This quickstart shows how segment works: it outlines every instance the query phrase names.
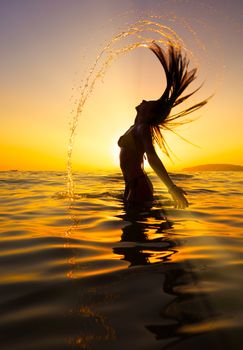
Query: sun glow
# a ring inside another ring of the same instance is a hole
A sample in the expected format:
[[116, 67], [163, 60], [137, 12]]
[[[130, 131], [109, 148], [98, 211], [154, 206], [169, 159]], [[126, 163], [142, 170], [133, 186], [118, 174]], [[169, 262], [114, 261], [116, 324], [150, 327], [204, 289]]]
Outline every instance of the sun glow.
[[[82, 1], [80, 4], [68, 9], [73, 13], [72, 20], [65, 17], [66, 11], [60, 9], [66, 19], [65, 26], [59, 23], [59, 17], [45, 11], [39, 13], [40, 20], [36, 21], [36, 31], [32, 33], [26, 20], [28, 11], [21, 13], [23, 21], [26, 25], [22, 27], [13, 21], [3, 30], [10, 39], [3, 42], [1, 73], [2, 84], [1, 91], [1, 155], [0, 170], [16, 169], [23, 170], [65, 170], [68, 138], [68, 119], [80, 96], [80, 86], [97, 54], [102, 43], [109, 41], [118, 31], [118, 24], [110, 23], [103, 31], [99, 30], [107, 18], [113, 17], [114, 13], [99, 13], [91, 15]], [[191, 104], [203, 99], [216, 91], [215, 87], [220, 79], [221, 86], [205, 108], [197, 113], [201, 118], [192, 123], [182, 132], [178, 130], [181, 135], [201, 148], [196, 148], [178, 139], [173, 135], [168, 137], [169, 146], [179, 159], [175, 158], [175, 165], [163, 156], [166, 165], [178, 169], [203, 163], [229, 163], [242, 164], [243, 143], [242, 134], [243, 122], [239, 95], [242, 83], [239, 75], [242, 51], [239, 46], [237, 34], [229, 25], [226, 33], [214, 16], [208, 26], [201, 27], [195, 16], [201, 16], [200, 11], [188, 19], [193, 30], [188, 30], [183, 23], [180, 11], [175, 8], [177, 22], [174, 18], [154, 16], [153, 20], [174, 28], [200, 61], [200, 68], [197, 83], [205, 82], [201, 90], [192, 97]], [[98, 84], [87, 102], [75, 135], [73, 161], [73, 170], [117, 167], [119, 148], [115, 145], [118, 139], [133, 123], [135, 115], [134, 107], [143, 99], [155, 99], [159, 97], [164, 83], [160, 65], [146, 47], [140, 47], [119, 58]], [[230, 67], [220, 71], [219, 59], [215, 55], [215, 44], [208, 32], [212, 26], [217, 30], [218, 24], [218, 37], [224, 44], [224, 54], [217, 45], [217, 52], [225, 55], [224, 59]], [[119, 19], [121, 27], [126, 23], [136, 23], [140, 15], [133, 13], [129, 20]], [[235, 40], [225, 41], [225, 36], [232, 35]], [[202, 49], [198, 43], [198, 38], [205, 41]], [[50, 35], [43, 34], [44, 23]], [[85, 27], [85, 36], [77, 35], [77, 31], [83, 33]], [[80, 60], [81, 49], [85, 57]], [[237, 58], [232, 54], [237, 49]], [[228, 79], [223, 81], [223, 72]], [[97, 1], [97, 9], [101, 5]], [[90, 22], [91, 16], [95, 22]]]
[[115, 143], [113, 147], [112, 148], [112, 155], [114, 166], [117, 166], [119, 163], [119, 158], [120, 150], [119, 146]]

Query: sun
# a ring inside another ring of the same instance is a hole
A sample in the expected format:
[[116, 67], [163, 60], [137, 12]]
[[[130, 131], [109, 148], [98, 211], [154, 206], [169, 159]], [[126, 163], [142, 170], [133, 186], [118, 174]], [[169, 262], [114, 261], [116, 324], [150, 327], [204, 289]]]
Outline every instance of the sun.
[[112, 159], [113, 165], [117, 166], [118, 164], [119, 166], [119, 161], [120, 147], [116, 144], [118, 143], [114, 143], [112, 146], [111, 152], [112, 154]]

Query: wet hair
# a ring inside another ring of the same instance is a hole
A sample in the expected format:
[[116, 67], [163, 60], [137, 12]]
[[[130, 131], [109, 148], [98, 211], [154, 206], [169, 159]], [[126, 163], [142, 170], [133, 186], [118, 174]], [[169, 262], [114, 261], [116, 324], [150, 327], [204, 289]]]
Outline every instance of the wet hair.
[[161, 129], [172, 130], [175, 126], [184, 124], [192, 120], [179, 119], [195, 111], [203, 106], [208, 102], [208, 98], [176, 114], [172, 115], [170, 114], [173, 107], [178, 105], [186, 100], [201, 88], [201, 86], [189, 94], [180, 97], [186, 89], [196, 78], [197, 67], [190, 70], [188, 68], [190, 61], [185, 54], [183, 55], [180, 47], [175, 47], [170, 42], [166, 53], [157, 43], [153, 42], [148, 48], [156, 55], [163, 67], [166, 77], [166, 89], [160, 98], [154, 102], [154, 106], [152, 106], [151, 111], [150, 127], [153, 140], [160, 146], [165, 153], [169, 156], [168, 147], [161, 133]]

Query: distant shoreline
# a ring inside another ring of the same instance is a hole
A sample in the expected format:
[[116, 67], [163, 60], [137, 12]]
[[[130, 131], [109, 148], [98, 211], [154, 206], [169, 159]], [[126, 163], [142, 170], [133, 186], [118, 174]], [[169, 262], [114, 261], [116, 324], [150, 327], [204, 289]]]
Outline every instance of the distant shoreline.
[[184, 171], [223, 171], [243, 171], [243, 166], [230, 164], [204, 164], [202, 165], [201, 165], [190, 167], [183, 168]]

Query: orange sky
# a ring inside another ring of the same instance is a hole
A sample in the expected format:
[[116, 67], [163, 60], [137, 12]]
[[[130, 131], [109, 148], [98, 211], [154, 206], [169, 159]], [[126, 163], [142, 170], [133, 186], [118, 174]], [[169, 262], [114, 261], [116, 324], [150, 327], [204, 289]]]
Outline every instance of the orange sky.
[[[176, 156], [173, 163], [164, 156], [162, 158], [169, 170], [205, 163], [231, 163], [243, 165], [242, 157], [243, 143], [242, 133], [243, 123], [241, 108], [242, 84], [241, 80], [242, 64], [242, 49], [239, 45], [242, 30], [238, 16], [241, 4], [235, 0], [228, 6], [221, 7], [219, 1], [215, 1], [214, 7], [210, 7], [207, 1], [202, 1], [196, 6], [190, 1], [179, 1], [167, 2], [149, 1], [146, 5], [140, 1], [118, 3], [110, 1], [91, 1], [88, 5], [82, 2], [54, 1], [33, 2], [25, 0], [20, 3], [16, 1], [0, 5], [0, 11], [2, 18], [0, 29], [2, 45], [0, 98], [1, 102], [1, 155], [0, 170], [16, 169], [23, 170], [65, 170], [67, 159], [67, 148], [69, 133], [69, 121], [71, 117], [75, 99], [79, 97], [80, 80], [87, 75], [88, 62], [94, 61], [95, 57], [105, 40], [109, 40], [125, 22], [131, 23], [137, 19], [137, 10], [159, 14], [166, 9], [168, 16], [173, 12], [181, 22], [185, 19], [192, 25], [201, 41], [206, 45], [206, 52], [202, 47], [196, 48], [196, 38], [176, 21], [169, 23], [183, 38], [193, 51], [201, 67], [197, 80], [192, 87], [196, 88], [201, 82], [205, 80], [203, 87], [187, 105], [197, 102], [215, 92], [215, 95], [205, 107], [195, 113], [200, 119], [177, 130], [184, 137], [200, 147], [194, 147], [172, 134], [166, 134], [165, 137]], [[163, 80], [162, 69], [151, 52], [144, 48], [139, 48], [118, 60], [107, 73], [103, 83], [98, 83], [94, 92], [88, 101], [80, 118], [76, 132], [73, 155], [73, 170], [118, 168], [118, 148], [116, 144], [118, 137], [132, 124], [135, 117], [135, 106], [143, 99], [157, 99], [163, 90]], [[165, 25], [170, 21], [165, 18]]]

